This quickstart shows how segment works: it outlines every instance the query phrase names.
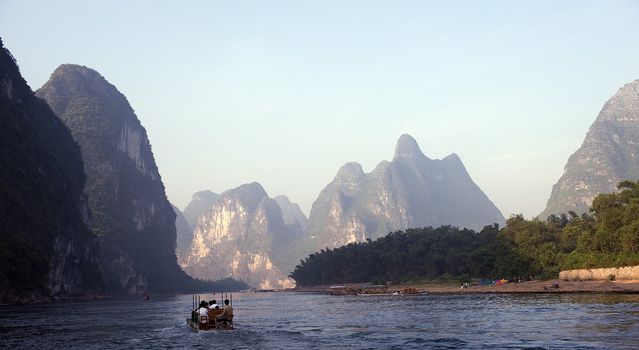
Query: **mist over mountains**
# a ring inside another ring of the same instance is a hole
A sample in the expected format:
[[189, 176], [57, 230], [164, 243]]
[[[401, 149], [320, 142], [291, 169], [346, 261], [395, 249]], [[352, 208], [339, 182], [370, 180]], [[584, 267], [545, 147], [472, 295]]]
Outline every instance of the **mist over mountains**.
[[460, 159], [456, 154], [452, 154], [441, 160], [432, 160], [424, 155], [415, 140], [410, 136], [405, 134], [398, 139], [393, 160], [389, 162], [384, 160], [370, 173], [366, 174], [358, 163], [353, 162], [345, 164], [337, 173], [333, 181], [324, 188], [313, 205], [310, 213], [308, 234], [314, 249], [331, 248], [349, 243], [379, 238], [392, 231], [414, 227], [419, 227], [449, 225], [477, 229], [496, 223], [503, 225], [505, 219], [497, 208], [471, 179]]
[[308, 220], [298, 206], [282, 195], [270, 198], [258, 183], [246, 184], [218, 195], [208, 191], [197, 192], [185, 210], [191, 215], [193, 241], [186, 254], [179, 254], [181, 266], [191, 275], [202, 278], [217, 278], [230, 277], [239, 278], [254, 286], [262, 288], [285, 287], [293, 284], [286, 277], [299, 261], [311, 253], [324, 248], [333, 248], [350, 243], [376, 239], [396, 230], [417, 227], [448, 225], [478, 229], [488, 225], [505, 223], [504, 217], [470, 177], [458, 156], [453, 154], [441, 160], [431, 160], [422, 153], [414, 139], [408, 135], [402, 135], [397, 142], [395, 156], [391, 162], [383, 161], [369, 174], [364, 173], [360, 164], [352, 162], [345, 164], [314, 203]]

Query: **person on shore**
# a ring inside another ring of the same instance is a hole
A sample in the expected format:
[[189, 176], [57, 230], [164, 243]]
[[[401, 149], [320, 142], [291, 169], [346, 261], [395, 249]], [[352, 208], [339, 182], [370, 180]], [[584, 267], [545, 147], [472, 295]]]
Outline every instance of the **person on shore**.
[[220, 308], [217, 304], [215, 299], [214, 299], [209, 302], [209, 310], [215, 309], [219, 309]]
[[219, 321], [223, 322], [224, 326], [226, 326], [227, 322], [232, 322], [233, 320], [233, 310], [232, 306], [229, 305], [229, 300], [225, 298], [224, 303], [225, 306], [221, 315], [217, 317], [217, 321]]

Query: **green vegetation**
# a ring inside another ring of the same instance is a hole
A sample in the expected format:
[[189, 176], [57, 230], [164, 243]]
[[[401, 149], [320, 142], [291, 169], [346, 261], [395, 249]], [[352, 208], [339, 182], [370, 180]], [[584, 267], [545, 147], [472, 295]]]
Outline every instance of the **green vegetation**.
[[339, 248], [325, 250], [312, 254], [296, 267], [291, 276], [300, 286], [349, 282], [369, 282], [382, 283], [387, 281], [401, 282], [413, 279], [427, 278], [432, 279], [448, 274], [458, 276], [466, 275], [479, 276], [490, 274], [494, 261], [491, 246], [494, 242], [499, 230], [497, 225], [485, 227], [479, 234], [466, 228], [462, 230], [449, 226], [434, 228], [411, 229], [391, 233], [384, 237], [363, 243], [352, 243]]
[[551, 215], [546, 221], [525, 219], [520, 214], [507, 219], [506, 227], [500, 230], [496, 225], [486, 227], [478, 233], [471, 230], [447, 226], [397, 231], [377, 240], [350, 244], [339, 248], [325, 250], [311, 255], [301, 262], [290, 275], [300, 286], [353, 282], [401, 282], [413, 279], [433, 279], [445, 276], [457, 276], [461, 280], [471, 277], [504, 277], [512, 279], [555, 278], [561, 270], [580, 268], [609, 267], [639, 264], [639, 182], [625, 181], [619, 184], [619, 193], [601, 194], [593, 201], [590, 214], [577, 215], [573, 212], [561, 215]]

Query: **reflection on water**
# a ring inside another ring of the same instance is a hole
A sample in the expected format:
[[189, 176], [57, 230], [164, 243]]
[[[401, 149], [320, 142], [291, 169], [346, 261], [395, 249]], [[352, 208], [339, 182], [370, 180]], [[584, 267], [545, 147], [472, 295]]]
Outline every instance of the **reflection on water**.
[[84, 349], [115, 348], [119, 349], [196, 348], [224, 347], [234, 349], [284, 348], [289, 349], [308, 348], [490, 349], [639, 349], [639, 295], [601, 294], [455, 295], [361, 297], [341, 297], [288, 293], [234, 293], [236, 331], [194, 332], [184, 324], [191, 305], [191, 295], [159, 298], [146, 302], [127, 299], [0, 308], [0, 348], [21, 349]]

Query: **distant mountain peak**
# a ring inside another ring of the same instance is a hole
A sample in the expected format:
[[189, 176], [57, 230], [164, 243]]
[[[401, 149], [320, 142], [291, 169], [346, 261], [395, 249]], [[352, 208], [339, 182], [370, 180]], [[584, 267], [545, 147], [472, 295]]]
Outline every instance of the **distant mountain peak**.
[[398, 140], [396, 145], [394, 159], [428, 158], [423, 154], [416, 140], [411, 136], [407, 134], [402, 134]]
[[223, 200], [230, 200], [237, 201], [249, 211], [252, 212], [257, 209], [263, 199], [268, 198], [268, 195], [262, 185], [256, 182], [243, 184], [235, 188], [223, 192], [219, 197]]
[[442, 160], [457, 161], [461, 161], [460, 157], [455, 153], [451, 153]]
[[100, 117], [105, 118], [109, 117], [116, 118], [121, 115], [127, 115], [134, 114], [134, 112], [125, 96], [112, 84], [107, 79], [94, 69], [85, 66], [74, 64], [62, 64], [55, 69], [47, 83], [37, 91], [38, 96], [47, 100], [48, 104], [59, 114], [65, 113], [68, 107], [75, 108], [74, 103], [90, 103], [87, 101], [83, 102], [74, 100], [68, 97], [74, 96], [76, 100], [80, 98], [85, 100], [88, 98], [96, 104], [98, 100], [110, 100], [109, 102], [118, 113], [105, 114]]
[[238, 193], [246, 194], [252, 198], [258, 198], [260, 199], [268, 196], [265, 190], [262, 185], [257, 182], [252, 182], [250, 183], [243, 184], [232, 190], [231, 191]]
[[465, 168], [461, 159], [456, 153], [452, 153], [442, 159], [442, 161], [448, 164], [459, 166], [463, 167], [465, 170]]
[[55, 69], [51, 76], [50, 80], [63, 79], [73, 81], [76, 85], [70, 87], [75, 88], [78, 92], [104, 94], [110, 95], [117, 92], [117, 90], [107, 79], [94, 69], [82, 65], [72, 64], [62, 64]]
[[356, 162], [348, 162], [341, 167], [337, 173], [335, 177], [336, 182], [338, 180], [344, 182], [353, 182], [363, 178], [365, 174], [360, 164]]
[[184, 208], [183, 214], [188, 224], [192, 229], [197, 223], [197, 221], [202, 214], [212, 208], [216, 201], [220, 200], [220, 195], [209, 190], [202, 190], [204, 191], [199, 191], [194, 194], [190, 203]]
[[639, 79], [631, 82], [627, 83], [618, 90], [613, 97], [608, 100], [602, 109], [596, 121], [607, 121], [624, 123], [625, 122], [636, 123], [639, 119], [639, 113], [636, 112], [639, 110]]
[[204, 190], [196, 192], [192, 197], [192, 200], [211, 200], [216, 198], [220, 196], [219, 195], [209, 190]]
[[56, 68], [52, 74], [52, 76], [58, 76], [67, 74], [72, 73], [78, 73], [86, 76], [97, 77], [104, 79], [96, 70], [90, 68], [83, 65], [73, 64], [62, 64]]
[[305, 215], [301, 210], [298, 204], [291, 202], [289, 198], [285, 195], [279, 194], [272, 199], [278, 204], [281, 209], [283, 218], [285, 224], [289, 225], [293, 225], [296, 221], [301, 228], [304, 232], [306, 230], [308, 219]]
[[363, 241], [368, 238], [375, 239], [395, 230], [417, 227], [448, 225], [478, 229], [496, 222], [502, 224], [505, 220], [499, 210], [473, 181], [464, 166], [460, 158], [454, 153], [441, 160], [431, 160], [422, 153], [414, 138], [405, 134], [400, 137], [397, 143], [395, 157], [391, 162], [381, 161], [372, 172], [365, 174], [358, 163], [352, 162], [342, 166], [334, 180], [325, 187], [313, 204], [310, 214], [307, 234], [312, 240], [311, 249], [331, 248], [357, 241]]
[[288, 206], [289, 206], [292, 204], [289, 198], [285, 195], [284, 195], [281, 194], [274, 197], [273, 198], [284, 211]]

